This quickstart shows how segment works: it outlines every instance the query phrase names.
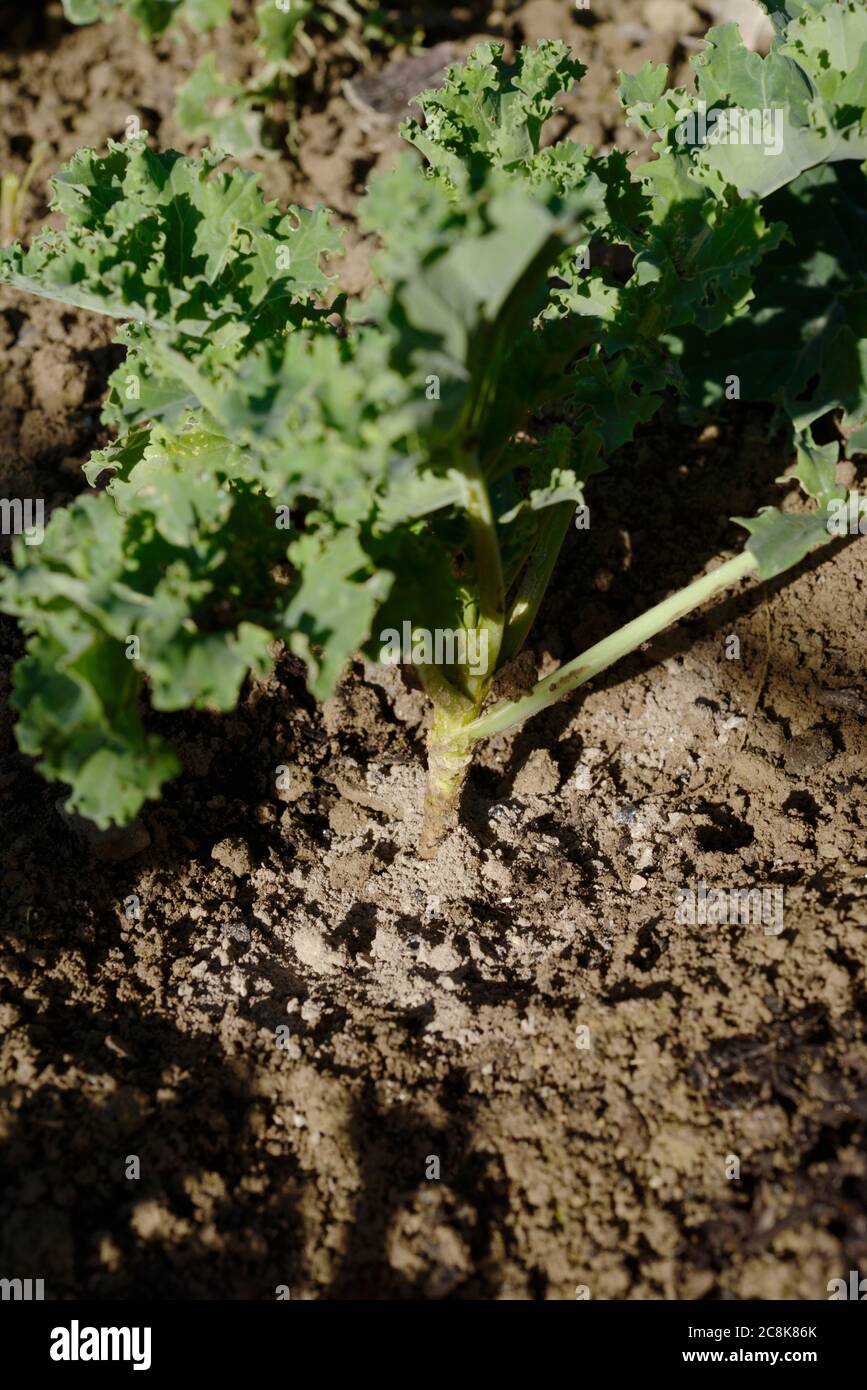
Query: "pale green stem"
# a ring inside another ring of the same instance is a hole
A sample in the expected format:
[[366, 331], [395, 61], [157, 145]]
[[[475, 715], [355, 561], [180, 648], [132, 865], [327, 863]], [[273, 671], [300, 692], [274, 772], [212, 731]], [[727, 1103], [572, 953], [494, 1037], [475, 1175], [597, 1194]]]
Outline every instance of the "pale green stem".
[[463, 713], [449, 710], [441, 706], [435, 706], [433, 723], [428, 738], [428, 766], [422, 830], [419, 846], [420, 858], [432, 858], [446, 833], [456, 824], [461, 791], [472, 756], [473, 743], [464, 736], [464, 729], [477, 710], [473, 706]]
[[487, 631], [487, 672], [483, 677], [469, 678], [467, 683], [475, 701], [480, 701], [498, 664], [505, 623], [505, 594], [500, 552], [495, 519], [486, 482], [477, 464], [465, 462], [462, 469], [467, 480], [467, 497], [466, 506], [476, 565], [480, 610], [480, 622]]
[[592, 679], [620, 659], [727, 587], [737, 582], [757, 568], [757, 561], [748, 549], [660, 603], [540, 681], [528, 695], [517, 701], [502, 703], [462, 728], [462, 737], [473, 741], [505, 731], [533, 716], [556, 702], [576, 688]]
[[592, 678], [719, 592], [754, 571], [758, 565], [751, 552], [747, 550], [652, 608], [536, 685], [533, 691], [521, 700], [499, 704], [486, 714], [474, 717], [479, 702], [465, 699], [437, 674], [425, 671], [422, 677], [435, 702], [434, 719], [428, 741], [428, 780], [419, 854], [430, 859], [456, 819], [461, 789], [477, 740], [505, 731], [541, 711]]
[[561, 549], [574, 509], [573, 504], [569, 502], [550, 508], [540, 528], [539, 538], [527, 563], [518, 591], [509, 611], [500, 658], [500, 666], [520, 652], [535, 618], [548, 586], [553, 569]]
[[420, 664], [415, 667], [425, 691], [436, 709], [440, 709], [451, 719], [469, 718], [478, 711], [478, 706], [448, 680], [441, 669], [433, 664]]
[[479, 713], [498, 662], [505, 624], [505, 592], [496, 524], [485, 479], [475, 459], [464, 457], [461, 464], [467, 485], [466, 507], [474, 550], [479, 600], [479, 624], [487, 635], [487, 670], [480, 676], [465, 675], [466, 694], [460, 692], [434, 667], [420, 668], [422, 680], [434, 703], [434, 719], [428, 738], [428, 769], [422, 833], [419, 852], [422, 857], [432, 857], [441, 841], [456, 819], [461, 790], [472, 755], [472, 744], [463, 736], [463, 730]]

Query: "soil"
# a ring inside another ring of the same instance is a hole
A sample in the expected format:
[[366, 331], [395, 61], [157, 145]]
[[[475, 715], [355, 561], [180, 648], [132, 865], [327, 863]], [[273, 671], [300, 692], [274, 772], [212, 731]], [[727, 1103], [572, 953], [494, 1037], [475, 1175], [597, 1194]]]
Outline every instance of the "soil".
[[[152, 716], [153, 727], [177, 741], [185, 771], [142, 816], [138, 854], [116, 862], [98, 857], [57, 812], [58, 794], [17, 751], [5, 698], [22, 637], [11, 620], [0, 623], [3, 867], [0, 999], [2, 1118], [0, 1271], [44, 1279], [48, 1298], [396, 1299], [826, 1299], [828, 1281], [867, 1264], [867, 897], [867, 680], [862, 666], [867, 562], [857, 539], [770, 587], [749, 589], [678, 625], [589, 690], [482, 749], [465, 794], [462, 825], [431, 864], [417, 859], [426, 707], [407, 676], [356, 662], [332, 700], [317, 708], [296, 662], [284, 656], [230, 716]], [[774, 481], [789, 462], [764, 413], [743, 406], [718, 420], [684, 421], [666, 412], [593, 483], [591, 529], [572, 533], [515, 684], [547, 671], [734, 549], [739, 533], [720, 511], [748, 514], [780, 495]], [[10, 22], [0, 66], [0, 170], [23, 173], [34, 145], [46, 142], [51, 170], [83, 143], [102, 145], [135, 112], [159, 143], [189, 148], [171, 121], [172, 93], [209, 42], [190, 35], [145, 46], [127, 21], [72, 30], [54, 2]], [[0, 303], [0, 488], [63, 506], [84, 486], [80, 464], [105, 440], [96, 412], [117, 353], [101, 318], [5, 291]], [[478, 37], [567, 37], [591, 70], [560, 124], [583, 140], [635, 144], [620, 121], [615, 70], [666, 59], [681, 68], [708, 16], [667, 0], [594, 0], [592, 12], [548, 0], [438, 12], [425, 40], [465, 49]], [[342, 89], [352, 63], [328, 51], [304, 80], [295, 156], [257, 164], [273, 197], [334, 206], [350, 232], [349, 289], [364, 282], [367, 249], [352, 224], [357, 193], [400, 145], [394, 126], [364, 123]], [[679, 924], [678, 889], [708, 887], [783, 890], [782, 927]], [[217, 43], [221, 66], [241, 74], [249, 13]], [[25, 237], [45, 218], [45, 185], [39, 178], [25, 206]]]

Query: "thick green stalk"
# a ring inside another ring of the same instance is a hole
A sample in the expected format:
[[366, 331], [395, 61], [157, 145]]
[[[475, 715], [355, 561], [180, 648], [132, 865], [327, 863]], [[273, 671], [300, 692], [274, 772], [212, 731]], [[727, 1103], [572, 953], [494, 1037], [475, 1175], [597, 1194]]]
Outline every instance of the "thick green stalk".
[[433, 723], [428, 738], [428, 767], [422, 829], [418, 855], [423, 858], [433, 858], [444, 837], [457, 821], [461, 791], [472, 756], [473, 743], [464, 734], [465, 727], [478, 714], [478, 706], [471, 705], [462, 713], [439, 705], [435, 707]]
[[428, 767], [422, 835], [419, 851], [422, 857], [432, 857], [445, 834], [456, 820], [461, 790], [472, 755], [472, 745], [464, 737], [462, 729], [480, 713], [499, 659], [505, 624], [505, 592], [496, 523], [485, 478], [475, 458], [465, 454], [461, 464], [467, 484], [466, 507], [476, 564], [479, 627], [486, 635], [487, 668], [479, 675], [463, 672], [463, 691], [458, 691], [436, 667], [420, 668], [423, 683], [434, 704], [434, 718], [428, 738]]

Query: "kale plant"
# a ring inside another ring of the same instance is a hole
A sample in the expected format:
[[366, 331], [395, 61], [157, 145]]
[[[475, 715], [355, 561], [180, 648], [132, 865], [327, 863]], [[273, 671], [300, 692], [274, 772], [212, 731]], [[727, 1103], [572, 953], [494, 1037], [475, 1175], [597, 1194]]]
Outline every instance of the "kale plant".
[[[850, 0], [775, 3], [776, 40], [766, 59], [744, 50], [734, 25], [713, 29], [696, 65], [697, 94], [667, 88], [664, 68], [623, 79], [628, 118], [658, 138], [654, 158], [631, 173], [620, 151], [600, 156], [570, 141], [544, 146], [543, 127], [583, 68], [562, 44], [543, 41], [506, 64], [501, 46], [483, 43], [438, 91], [421, 94], [422, 122], [408, 121], [403, 134], [419, 150], [372, 184], [359, 209], [363, 226], [379, 238], [373, 293], [348, 306], [331, 278], [341, 239], [326, 213], [265, 203], [252, 175], [217, 172], [218, 155], [195, 160], [149, 150], [142, 138], [79, 154], [53, 184], [66, 227], [2, 252], [0, 281], [117, 317], [127, 358], [112, 376], [103, 415], [118, 437], [89, 461], [88, 480], [109, 485], [53, 514], [40, 546], [18, 543], [0, 603], [23, 622], [29, 649], [14, 673], [19, 746], [71, 787], [70, 806], [102, 825], [129, 820], [179, 767], [173, 750], [148, 730], [142, 695], [158, 710], [232, 707], [247, 675], [268, 670], [276, 637], [306, 663], [312, 693], [326, 698], [355, 652], [413, 660], [433, 706], [422, 853], [432, 854], [453, 820], [474, 745], [551, 705], [720, 590], [752, 573], [769, 580], [833, 538], [843, 511], [864, 531], [863, 501], [835, 482], [837, 461], [867, 448], [867, 287], [863, 266], [867, 140], [867, 11]], [[795, 454], [804, 507], [745, 518], [746, 548], [545, 678], [521, 700], [489, 702], [495, 678], [524, 645], [586, 486], [672, 391], [694, 406], [725, 404], [736, 376], [744, 398], [773, 403]], [[604, 245], [627, 256], [627, 275], [587, 262], [587, 249]]]

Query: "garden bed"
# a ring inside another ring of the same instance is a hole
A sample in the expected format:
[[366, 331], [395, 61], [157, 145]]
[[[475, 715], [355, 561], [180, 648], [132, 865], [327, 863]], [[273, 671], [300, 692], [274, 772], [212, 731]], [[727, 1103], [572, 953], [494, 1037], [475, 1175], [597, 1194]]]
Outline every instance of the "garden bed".
[[[572, 1298], [582, 1285], [596, 1298], [825, 1298], [828, 1282], [867, 1260], [865, 904], [867, 701], [862, 651], [867, 580], [863, 545], [854, 542], [764, 588], [747, 590], [686, 620], [580, 694], [482, 748], [463, 800], [463, 823], [434, 862], [419, 861], [425, 704], [407, 676], [358, 663], [323, 707], [306, 694], [301, 664], [284, 655], [230, 715], [152, 715], [152, 727], [175, 740], [185, 770], [142, 815], [147, 844], [119, 863], [94, 856], [57, 812], [58, 793], [16, 749], [5, 695], [23, 642], [12, 620], [2, 619], [3, 923], [0, 970], [3, 1270], [44, 1277], [49, 1298], [272, 1298], [285, 1285], [293, 1298]], [[572, 532], [516, 682], [553, 668], [691, 578], [739, 537], [719, 511], [749, 515], [775, 498], [787, 459], [764, 411], [746, 405], [716, 421], [683, 422], [670, 410], [640, 429], [617, 474], [592, 481], [590, 530]], [[82, 144], [101, 146], [137, 111], [159, 144], [190, 150], [170, 118], [173, 93], [209, 40], [143, 44], [127, 21], [72, 31], [50, 4], [43, 18], [21, 19], [0, 65], [0, 168], [22, 173], [36, 143], [46, 142], [52, 171]], [[0, 291], [1, 488], [64, 504], [85, 487], [80, 465], [107, 438], [96, 419], [107, 376], [120, 357], [103, 318]], [[688, 57], [683, 28], [662, 32], [639, 0], [599, 0], [590, 15], [547, 0], [428, 32], [464, 52], [476, 37], [568, 38], [590, 71], [560, 123], [594, 144], [636, 144], [622, 123], [615, 70]], [[251, 162], [279, 202], [326, 203], [344, 217], [352, 253], [343, 274], [347, 290], [365, 283], [369, 248], [353, 223], [357, 195], [400, 146], [396, 127], [363, 128], [341, 85], [352, 68], [328, 54], [306, 84], [295, 159]], [[783, 889], [783, 928], [677, 922], [678, 891], [702, 885]], [[38, 180], [26, 208], [25, 237], [45, 219], [44, 185]], [[242, 47], [223, 38], [225, 63], [243, 64]], [[639, 526], [624, 494], [647, 497]], [[281, 795], [273, 793], [275, 766], [292, 772]]]

